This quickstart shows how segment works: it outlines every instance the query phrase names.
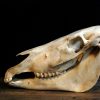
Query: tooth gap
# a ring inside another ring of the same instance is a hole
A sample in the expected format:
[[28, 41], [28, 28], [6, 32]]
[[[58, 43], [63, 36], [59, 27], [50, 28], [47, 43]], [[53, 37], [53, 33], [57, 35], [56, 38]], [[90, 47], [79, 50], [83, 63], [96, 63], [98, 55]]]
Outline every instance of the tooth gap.
[[13, 77], [13, 81], [15, 79], [26, 79], [31, 78], [35, 78], [35, 76], [33, 72], [23, 72], [25, 73], [17, 74]]

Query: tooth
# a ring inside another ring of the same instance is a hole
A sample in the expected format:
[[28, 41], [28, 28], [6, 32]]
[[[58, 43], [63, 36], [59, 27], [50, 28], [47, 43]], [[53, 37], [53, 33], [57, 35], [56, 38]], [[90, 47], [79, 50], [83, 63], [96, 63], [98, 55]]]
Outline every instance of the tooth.
[[40, 74], [41, 78], [43, 78], [44, 77], [43, 73]]
[[59, 72], [55, 72], [56, 75], [59, 75]]
[[61, 75], [63, 73], [59, 72], [56, 72], [55, 71], [56, 75]]
[[36, 77], [40, 77], [40, 73], [36, 73], [36, 75], [35, 73]]
[[45, 79], [48, 75], [47, 73], [44, 73], [44, 74]]
[[51, 77], [53, 75], [49, 72], [48, 71], [48, 76]]
[[52, 76], [55, 76], [57, 74], [53, 73], [52, 72]]

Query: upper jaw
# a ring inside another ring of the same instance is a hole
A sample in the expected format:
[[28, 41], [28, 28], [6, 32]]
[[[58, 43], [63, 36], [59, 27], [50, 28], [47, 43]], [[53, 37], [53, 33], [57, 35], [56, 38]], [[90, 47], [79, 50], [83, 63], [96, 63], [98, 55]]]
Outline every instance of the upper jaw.
[[49, 72], [50, 71], [46, 72], [26, 72], [15, 75], [12, 77], [11, 81], [7, 82], [8, 83], [12, 85], [16, 82], [22, 80], [29, 79], [33, 79], [34, 81], [35, 78], [40, 79], [49, 79], [57, 77], [66, 73], [68, 73], [66, 72], [72, 69], [80, 63], [83, 57], [83, 53], [74, 58], [59, 65], [55, 66], [53, 71]]

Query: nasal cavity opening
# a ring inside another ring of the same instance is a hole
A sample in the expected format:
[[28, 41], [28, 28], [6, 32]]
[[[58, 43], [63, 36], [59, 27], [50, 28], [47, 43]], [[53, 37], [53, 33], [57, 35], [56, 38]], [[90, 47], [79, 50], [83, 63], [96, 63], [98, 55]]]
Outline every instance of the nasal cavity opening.
[[23, 72], [25, 73], [17, 74], [12, 78], [15, 79], [25, 79], [34, 78], [35, 76], [34, 72]]
[[69, 45], [69, 47], [74, 49], [75, 53], [79, 52], [83, 47], [84, 45], [83, 40], [79, 37], [75, 37], [77, 38], [72, 38], [74, 39], [70, 40]]
[[16, 64], [20, 63], [21, 62], [26, 59], [29, 55], [30, 54], [25, 54], [27, 55], [18, 55], [16, 58]]

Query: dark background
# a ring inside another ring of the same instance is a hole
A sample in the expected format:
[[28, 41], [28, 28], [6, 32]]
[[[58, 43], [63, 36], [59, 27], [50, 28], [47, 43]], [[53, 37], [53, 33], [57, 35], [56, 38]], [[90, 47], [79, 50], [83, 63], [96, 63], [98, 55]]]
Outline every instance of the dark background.
[[6, 3], [6, 2], [1, 3], [0, 10], [0, 25], [1, 23], [0, 32], [0, 46], [1, 52], [0, 59], [1, 57], [0, 64], [0, 77], [3, 76], [4, 76], [5, 71], [9, 68], [13, 66], [19, 62], [24, 58], [20, 57], [16, 57], [15, 55], [18, 53], [23, 51], [43, 44], [53, 40], [60, 37], [68, 34], [79, 29], [88, 27], [96, 25], [100, 25], [100, 4], [99, 0], [93, 0], [95, 1], [89, 0], [91, 1], [85, 0], [81, 1], [83, 0], [78, 1], [74, 0], [70, 0], [66, 2], [62, 2], [62, 3], [57, 1], [56, 3], [52, 2], [42, 2], [36, 1], [38, 2], [33, 2], [32, 0], [26, 1], [25, 0], [22, 2], [10, 2], [10, 1]]

